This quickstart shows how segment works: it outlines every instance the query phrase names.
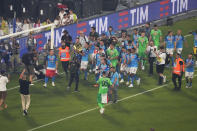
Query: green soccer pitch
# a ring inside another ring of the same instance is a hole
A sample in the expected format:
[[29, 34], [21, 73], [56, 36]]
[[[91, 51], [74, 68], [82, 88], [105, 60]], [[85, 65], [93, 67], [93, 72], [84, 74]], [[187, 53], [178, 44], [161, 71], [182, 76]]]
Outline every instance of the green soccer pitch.
[[[171, 68], [165, 69], [164, 73], [167, 77], [167, 83], [163, 86], [157, 86], [157, 76], [154, 69], [154, 76], [150, 77], [148, 75], [148, 63], [147, 66], [146, 71], [138, 71], [138, 74], [141, 78], [141, 87], [128, 88], [124, 84], [120, 85], [118, 92], [120, 101], [116, 104], [107, 105], [105, 108], [105, 113], [101, 115], [97, 106], [97, 101], [96, 101], [98, 89], [92, 86], [94, 83], [94, 75], [89, 75], [87, 81], [83, 80], [83, 75], [81, 72], [81, 76], [79, 88], [80, 92], [78, 93], [73, 93], [75, 84], [72, 85], [72, 91], [68, 92], [66, 88], [68, 84], [64, 74], [56, 78], [56, 87], [51, 87], [49, 81], [47, 89], [43, 88], [43, 82], [41, 81], [36, 82], [35, 85], [30, 87], [31, 97], [31, 104], [28, 116], [23, 116], [22, 113], [20, 97], [18, 90], [18, 76], [14, 74], [11, 78], [11, 83], [8, 84], [8, 90], [7, 101], [8, 107], [6, 110], [0, 111], [0, 131], [25, 131], [29, 130], [48, 131], [149, 131], [153, 128], [157, 131], [197, 131], [197, 77], [194, 77], [193, 82], [193, 86], [190, 90], [185, 88], [185, 78], [183, 77], [182, 91], [177, 92], [173, 91], [173, 86], [171, 80]], [[188, 43], [188, 47], [184, 47], [183, 53], [185, 59], [188, 53], [192, 52], [193, 42], [193, 36], [188, 34], [189, 31], [197, 29], [197, 18], [190, 18], [190, 19], [179, 21], [170, 27], [164, 26], [160, 27], [164, 37], [169, 29], [174, 31], [176, 33], [176, 29], [181, 29], [184, 36], [187, 35], [186, 39]]]

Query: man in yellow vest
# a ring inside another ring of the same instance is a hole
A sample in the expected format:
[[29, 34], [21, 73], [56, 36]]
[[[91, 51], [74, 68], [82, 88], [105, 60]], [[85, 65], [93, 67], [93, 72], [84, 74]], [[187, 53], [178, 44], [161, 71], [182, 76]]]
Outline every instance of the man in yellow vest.
[[[174, 62], [173, 63], [172, 78], [173, 83], [175, 88], [173, 89], [176, 90], [180, 90], [181, 89], [182, 77], [184, 70], [184, 62], [182, 58], [180, 58], [180, 54], [177, 53], [176, 56], [176, 58]], [[176, 79], [178, 78], [178, 87], [177, 84]]]
[[60, 48], [59, 49], [59, 54], [60, 60], [62, 64], [62, 67], [66, 74], [66, 78], [68, 78], [68, 69], [70, 57], [70, 50], [68, 46], [65, 45], [67, 44], [63, 41], [62, 40], [62, 44]]

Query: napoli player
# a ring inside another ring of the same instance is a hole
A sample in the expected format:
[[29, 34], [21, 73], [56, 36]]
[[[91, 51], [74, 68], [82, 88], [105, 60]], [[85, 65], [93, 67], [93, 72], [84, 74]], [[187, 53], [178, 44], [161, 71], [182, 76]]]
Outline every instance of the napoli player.
[[126, 50], [123, 46], [122, 49], [120, 61], [121, 64], [120, 69], [120, 74], [121, 78], [120, 83], [123, 83], [124, 81], [124, 74], [126, 71], [126, 53], [127, 55]]
[[192, 57], [192, 53], [191, 52], [188, 56], [188, 57], [185, 61], [186, 71], [185, 72], [186, 84], [186, 88], [191, 88], [192, 86], [192, 81], [194, 73], [194, 61]]
[[84, 80], [87, 80], [87, 76], [88, 72], [87, 73], [88, 61], [89, 51], [88, 46], [89, 48], [89, 44], [87, 41], [82, 51], [81, 67], [80, 68], [83, 72], [84, 70], [85, 75]]
[[54, 51], [55, 50], [51, 49], [48, 56], [46, 58], [46, 69], [45, 82], [44, 87], [47, 87], [47, 85], [49, 77], [52, 78], [52, 86], [55, 86], [55, 77], [58, 65], [58, 61], [56, 55], [55, 56]]
[[181, 54], [183, 49], [183, 45], [185, 41], [185, 39], [183, 35], [180, 33], [182, 33], [181, 30], [177, 30], [177, 35], [175, 35], [176, 45], [176, 52], [179, 54]]

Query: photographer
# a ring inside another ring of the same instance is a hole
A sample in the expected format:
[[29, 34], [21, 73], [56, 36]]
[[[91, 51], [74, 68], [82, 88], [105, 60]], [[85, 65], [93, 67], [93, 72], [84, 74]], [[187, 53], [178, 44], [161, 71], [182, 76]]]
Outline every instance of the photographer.
[[20, 57], [19, 56], [20, 48], [19, 44], [14, 37], [13, 39], [12, 37], [11, 42], [12, 43], [11, 46], [12, 44], [11, 49], [11, 55], [12, 53], [11, 58], [11, 65], [14, 72], [17, 70], [17, 64], [20, 64]]
[[67, 90], [70, 90], [70, 88], [74, 79], [75, 79], [76, 84], [75, 88], [75, 92], [79, 92], [78, 87], [79, 80], [79, 76], [80, 62], [79, 60], [75, 55], [70, 63], [69, 68], [70, 66], [69, 70], [70, 68], [70, 79], [69, 84], [67, 88]]
[[32, 52], [34, 48], [35, 50], [37, 46], [36, 40], [33, 36], [32, 33], [29, 33], [29, 36], [28, 36], [26, 44], [28, 45], [26, 45], [29, 52]]
[[149, 68], [149, 75], [153, 75], [153, 64], [156, 58], [156, 54], [153, 52], [157, 51], [157, 47], [155, 46], [153, 41], [152, 40], [148, 43], [150, 44], [147, 46], [146, 52], [148, 55], [150, 67]]

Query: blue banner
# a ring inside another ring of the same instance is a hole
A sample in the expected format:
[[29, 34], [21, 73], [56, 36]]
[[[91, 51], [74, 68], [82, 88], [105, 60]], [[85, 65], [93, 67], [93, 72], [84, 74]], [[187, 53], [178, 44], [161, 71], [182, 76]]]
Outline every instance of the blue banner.
[[[91, 27], [95, 27], [97, 32], [100, 34], [104, 32], [107, 32], [108, 26], [112, 26], [115, 32], [116, 31], [132, 27], [149, 22], [155, 21], [156, 20], [161, 19], [174, 15], [185, 12], [191, 10], [197, 9], [197, 0], [160, 0], [162, 1], [158, 1], [133, 8], [111, 14], [81, 22], [77, 24], [74, 24], [58, 28], [55, 29], [55, 36], [54, 43], [56, 48], [60, 45], [62, 33], [64, 30], [68, 30], [69, 33], [72, 37], [74, 41], [77, 36], [82, 29], [84, 31], [86, 35], [88, 35]], [[34, 35], [34, 37], [37, 41], [37, 47], [38, 51], [42, 51], [43, 47], [47, 42], [50, 37], [50, 31], [47, 31]], [[21, 48], [20, 53], [21, 57], [24, 53], [28, 52], [25, 45], [27, 38], [28, 37], [26, 37], [18, 39]]]

